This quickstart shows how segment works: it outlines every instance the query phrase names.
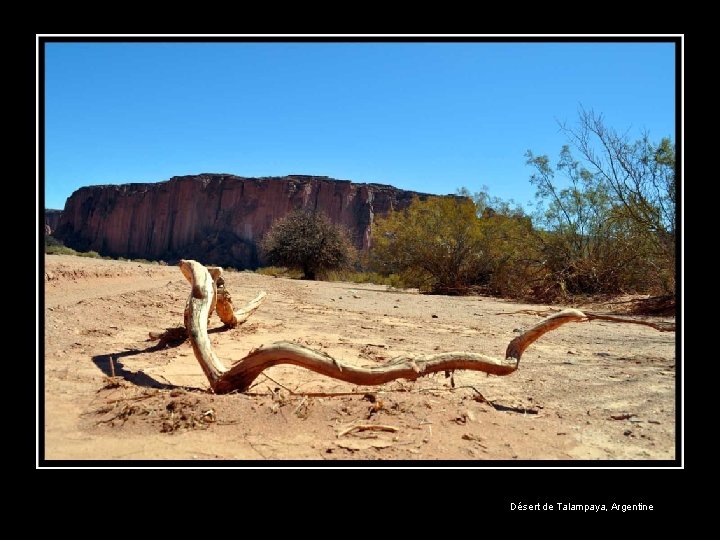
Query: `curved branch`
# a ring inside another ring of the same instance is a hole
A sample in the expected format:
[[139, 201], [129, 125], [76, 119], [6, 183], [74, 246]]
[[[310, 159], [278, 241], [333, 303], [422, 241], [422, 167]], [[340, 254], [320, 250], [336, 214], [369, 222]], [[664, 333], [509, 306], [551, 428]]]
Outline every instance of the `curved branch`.
[[360, 385], [377, 385], [401, 378], [413, 380], [431, 373], [461, 369], [474, 370], [496, 375], [508, 375], [517, 369], [521, 356], [525, 349], [542, 335], [568, 322], [587, 321], [586, 315], [577, 310], [565, 310], [542, 321], [511, 341], [504, 360], [476, 353], [462, 352], [452, 352], [411, 357], [407, 356], [395, 358], [388, 365], [368, 368], [344, 364], [322, 352], [288, 342], [279, 342], [253, 350], [245, 357], [228, 369], [221, 363], [213, 351], [207, 333], [207, 321], [214, 294], [213, 281], [207, 269], [196, 261], [184, 260], [180, 262], [180, 269], [193, 286], [185, 309], [185, 322], [195, 354], [207, 377], [214, 392], [219, 394], [247, 390], [255, 379], [267, 368], [281, 364], [296, 365], [330, 377]]
[[[266, 292], [262, 291], [252, 300], [243, 307], [235, 310], [232, 301], [232, 297], [225, 287], [223, 275], [223, 269], [220, 267], [208, 267], [207, 269], [211, 276], [215, 285], [216, 304], [215, 308], [220, 318], [225, 325], [233, 328], [240, 324], [244, 323], [259, 307], [264, 301], [266, 297]], [[183, 273], [188, 280], [192, 285], [192, 273], [187, 270], [183, 270]], [[212, 315], [212, 306], [209, 314]]]
[[208, 270], [198, 262], [181, 260], [179, 264], [182, 273], [191, 284], [191, 291], [184, 312], [184, 321], [193, 350], [213, 390], [227, 370], [217, 357], [213, 351], [207, 331], [208, 321], [211, 309], [216, 303], [215, 284]]
[[[233, 328], [245, 322], [250, 315], [260, 307], [267, 295], [265, 291], [261, 291], [257, 296], [243, 307], [235, 310], [233, 305], [231, 296], [225, 287], [222, 267], [206, 267], [213, 283], [213, 291], [212, 300], [208, 312], [208, 320], [216, 309], [219, 317], [226, 326]], [[171, 327], [162, 332], [149, 332], [149, 340], [154, 341], [160, 340], [160, 345], [175, 342], [181, 342], [188, 338], [187, 327]], [[202, 294], [199, 290], [195, 291], [192, 271], [190, 266], [180, 264], [180, 268], [183, 274], [193, 287], [193, 295]]]
[[546, 333], [557, 328], [562, 325], [571, 322], [583, 322], [588, 320], [584, 313], [575, 309], [567, 309], [550, 316], [541, 321], [512, 340], [509, 344], [506, 350], [506, 358], [511, 358], [516, 359], [518, 364], [523, 353], [527, 347]]
[[244, 323], [260, 306], [264, 301], [267, 295], [265, 291], [261, 291], [258, 296], [249, 302], [242, 308], [234, 310], [230, 293], [218, 280], [217, 293], [217, 306], [216, 308], [218, 315], [224, 324], [231, 327], [235, 327], [240, 324]]
[[366, 368], [343, 363], [322, 352], [289, 342], [277, 342], [265, 347], [260, 347], [252, 351], [244, 358], [232, 366], [213, 389], [217, 393], [225, 393], [235, 390], [243, 391], [248, 388], [261, 372], [270, 367], [281, 364], [296, 365], [326, 376], [359, 385], [380, 385], [400, 378], [411, 380], [433, 373], [462, 369], [481, 371], [496, 375], [508, 375], [517, 369], [517, 360], [513, 358], [505, 359], [498, 359], [476, 353], [454, 352], [423, 356], [406, 356], [394, 358], [389, 365]]

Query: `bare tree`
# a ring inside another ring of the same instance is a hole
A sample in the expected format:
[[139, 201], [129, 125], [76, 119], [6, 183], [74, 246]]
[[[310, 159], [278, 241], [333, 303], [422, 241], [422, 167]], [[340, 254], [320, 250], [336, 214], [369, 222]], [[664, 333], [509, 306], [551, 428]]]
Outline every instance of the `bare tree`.
[[602, 115], [581, 108], [577, 127], [561, 124], [561, 128], [592, 167], [591, 172], [601, 179], [610, 189], [624, 212], [623, 217], [629, 219], [639, 227], [664, 255], [674, 258], [676, 222], [676, 174], [675, 145], [667, 138], [663, 138], [658, 145], [652, 142], [647, 131], [639, 140], [631, 141], [627, 133], [621, 134], [606, 125]]

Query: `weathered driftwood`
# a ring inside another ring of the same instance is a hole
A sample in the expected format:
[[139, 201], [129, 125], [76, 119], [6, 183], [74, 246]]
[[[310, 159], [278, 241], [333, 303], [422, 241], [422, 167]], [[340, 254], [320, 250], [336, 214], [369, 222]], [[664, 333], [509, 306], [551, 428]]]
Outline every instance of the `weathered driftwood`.
[[[208, 310], [208, 320], [216, 309], [219, 317], [226, 326], [233, 328], [245, 322], [250, 315], [259, 308], [266, 298], [266, 291], [261, 291], [256, 297], [243, 307], [236, 310], [233, 305], [232, 297], [225, 287], [222, 267], [210, 267], [206, 268], [211, 277], [213, 285], [212, 301]], [[159, 340], [161, 345], [166, 343], [181, 342], [188, 338], [187, 327], [171, 327], [162, 332], [149, 332], [149, 340]], [[181, 266], [181, 270], [187, 279], [192, 283], [192, 275], [186, 273], [188, 268]]]
[[235, 310], [233, 306], [232, 299], [230, 294], [225, 287], [223, 278], [220, 276], [216, 283], [216, 288], [217, 300], [216, 309], [219, 317], [226, 326], [234, 327], [245, 322], [254, 311], [256, 311], [266, 298], [266, 292], [262, 291], [252, 300], [242, 308]]
[[[559, 312], [545, 319], [511, 341], [503, 359], [494, 358], [479, 353], [461, 352], [450, 352], [430, 355], [397, 357], [384, 366], [366, 368], [342, 363], [325, 353], [289, 342], [278, 342], [256, 349], [227, 369], [214, 353], [207, 332], [208, 317], [211, 309], [222, 302], [214, 299], [218, 288], [208, 269], [196, 261], [184, 260], [179, 263], [182, 272], [191, 284], [191, 293], [186, 305], [184, 319], [195, 355], [207, 377], [214, 392], [219, 394], [247, 390], [255, 379], [267, 368], [281, 364], [296, 365], [333, 378], [360, 385], [377, 385], [401, 378], [413, 380], [432, 373], [463, 369], [480, 371], [496, 375], [507, 375], [517, 370], [521, 356], [527, 347], [544, 334], [569, 322], [587, 321], [587, 317], [581, 311], [570, 309]], [[258, 307], [254, 305], [248, 315]]]

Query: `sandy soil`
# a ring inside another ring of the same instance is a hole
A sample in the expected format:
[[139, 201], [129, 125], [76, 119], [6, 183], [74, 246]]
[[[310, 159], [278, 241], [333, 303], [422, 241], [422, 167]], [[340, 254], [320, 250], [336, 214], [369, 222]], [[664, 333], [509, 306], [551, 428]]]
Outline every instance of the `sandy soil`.
[[[213, 395], [188, 343], [163, 348], [148, 340], [148, 332], [182, 324], [182, 312], [190, 288], [176, 267], [48, 255], [45, 270], [45, 458], [50, 459], [282, 459], [337, 460], [357, 459], [410, 460], [576, 460], [675, 459], [675, 334], [642, 326], [597, 322], [566, 325], [542, 338], [525, 352], [519, 370], [506, 378], [471, 372], [456, 372], [452, 378], [436, 375], [413, 382], [399, 381], [379, 387], [357, 387], [290, 366], [271, 367], [247, 394]], [[526, 313], [500, 314], [545, 308], [484, 297], [425, 296], [409, 291], [389, 291], [383, 286], [297, 281], [229, 271], [225, 281], [237, 307], [265, 289], [269, 299], [242, 327], [224, 332], [217, 318], [211, 321], [211, 338], [216, 352], [227, 365], [258, 345], [289, 339], [363, 365], [381, 364], [400, 354], [464, 350], [499, 356], [519, 330], [537, 322], [540, 316]], [[355, 424], [389, 425], [395, 431], [347, 430]], [[108, 384], [112, 360], [121, 385]]]

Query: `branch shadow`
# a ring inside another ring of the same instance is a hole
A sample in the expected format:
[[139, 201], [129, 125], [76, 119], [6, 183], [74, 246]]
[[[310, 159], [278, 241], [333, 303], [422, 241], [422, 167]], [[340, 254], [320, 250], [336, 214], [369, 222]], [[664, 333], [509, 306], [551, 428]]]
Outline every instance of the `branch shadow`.
[[[180, 386], [166, 383], [160, 381], [143, 372], [137, 372], [129, 370], [122, 363], [121, 358], [146, 353], [156, 352], [165, 349], [167, 345], [161, 345], [157, 344], [143, 349], [125, 350], [118, 352], [93, 356], [92, 361], [105, 375], [109, 377], [113, 376], [113, 370], [111, 367], [111, 361], [114, 365], [114, 376], [121, 377], [127, 381], [137, 386], [158, 389], [170, 389], [181, 388]], [[174, 345], [167, 344], [171, 346], [178, 346]]]
[[[204, 390], [200, 388], [177, 385], [162, 382], [143, 372], [132, 371], [126, 368], [120, 359], [126, 357], [147, 353], [151, 353], [177, 347], [185, 342], [185, 340], [177, 340], [164, 343], [160, 343], [149, 346], [143, 349], [134, 349], [92, 356], [92, 361], [100, 371], [109, 377], [113, 377], [113, 369], [111, 366], [111, 358], [114, 369], [114, 376], [121, 377], [127, 381], [137, 386], [158, 389], [183, 389]], [[223, 326], [207, 330], [209, 334], [216, 333], [225, 332], [231, 329], [231, 327]]]

